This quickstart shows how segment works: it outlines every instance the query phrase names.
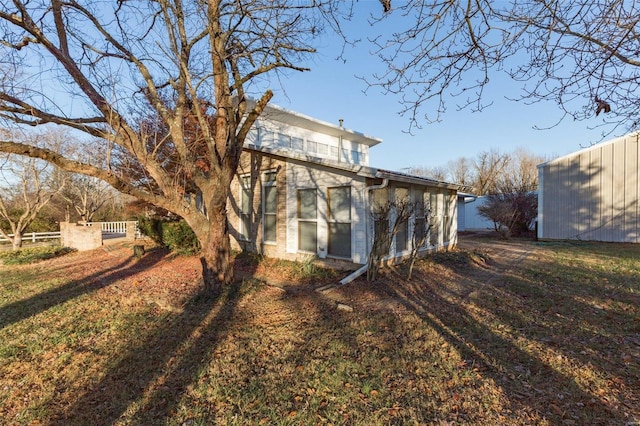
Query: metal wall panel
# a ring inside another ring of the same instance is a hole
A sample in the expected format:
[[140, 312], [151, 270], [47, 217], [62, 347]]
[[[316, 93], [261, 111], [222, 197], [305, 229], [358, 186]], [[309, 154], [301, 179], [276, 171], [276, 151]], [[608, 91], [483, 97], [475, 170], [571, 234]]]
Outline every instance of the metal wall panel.
[[640, 150], [637, 133], [594, 146], [590, 148], [539, 165], [540, 190], [539, 201], [539, 237], [545, 239], [573, 239], [618, 242], [640, 242], [640, 208], [638, 200], [640, 199]]

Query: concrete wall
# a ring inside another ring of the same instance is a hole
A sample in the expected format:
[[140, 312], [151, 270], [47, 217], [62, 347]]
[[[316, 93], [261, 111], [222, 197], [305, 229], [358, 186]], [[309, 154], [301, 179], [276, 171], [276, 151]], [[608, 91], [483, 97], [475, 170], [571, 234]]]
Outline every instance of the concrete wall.
[[102, 246], [102, 232], [100, 226], [87, 226], [80, 224], [65, 222], [60, 222], [61, 240], [61, 245], [65, 247], [70, 247], [81, 251], [94, 249]]

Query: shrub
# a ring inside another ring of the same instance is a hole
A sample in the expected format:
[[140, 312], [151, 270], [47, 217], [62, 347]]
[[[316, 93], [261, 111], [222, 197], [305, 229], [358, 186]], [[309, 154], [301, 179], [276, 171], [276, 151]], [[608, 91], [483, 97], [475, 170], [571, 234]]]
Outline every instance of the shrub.
[[150, 218], [143, 216], [137, 218], [138, 223], [138, 227], [141, 233], [149, 238], [151, 238], [156, 244], [164, 246], [162, 235], [162, 221], [157, 218]]
[[519, 192], [488, 194], [485, 204], [477, 208], [480, 215], [493, 221], [495, 230], [501, 233], [504, 237], [517, 236], [527, 233], [537, 216], [537, 193], [526, 191]]
[[192, 255], [200, 251], [200, 245], [194, 232], [185, 221], [179, 221], [177, 222], [164, 222], [161, 226], [161, 230], [162, 243], [166, 246], [173, 252], [186, 255]]
[[4, 252], [0, 252], [0, 259], [4, 265], [15, 265], [32, 263], [60, 256], [61, 256], [76, 250], [68, 247], [35, 247], [9, 251]]

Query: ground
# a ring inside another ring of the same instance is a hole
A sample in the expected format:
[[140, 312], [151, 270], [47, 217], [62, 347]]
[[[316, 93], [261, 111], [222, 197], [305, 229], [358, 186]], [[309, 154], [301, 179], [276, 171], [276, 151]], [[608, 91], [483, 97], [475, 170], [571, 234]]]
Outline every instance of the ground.
[[638, 425], [640, 415], [640, 246], [534, 242], [462, 235], [458, 250], [439, 253], [417, 264], [414, 279], [406, 279], [407, 265], [385, 268], [373, 284], [361, 278], [344, 286], [334, 285], [347, 273], [319, 270], [310, 263], [299, 264], [241, 255], [236, 260], [236, 276], [245, 283], [221, 301], [200, 301], [200, 261], [195, 257], [173, 256], [148, 244], [144, 257], [135, 258], [131, 244], [110, 245], [87, 253], [75, 253], [32, 266], [14, 266], [10, 274], [47, 275], [49, 285], [5, 282], [0, 297], [0, 388], [7, 391], [0, 399], [0, 417], [16, 424], [312, 424], [564, 424]]

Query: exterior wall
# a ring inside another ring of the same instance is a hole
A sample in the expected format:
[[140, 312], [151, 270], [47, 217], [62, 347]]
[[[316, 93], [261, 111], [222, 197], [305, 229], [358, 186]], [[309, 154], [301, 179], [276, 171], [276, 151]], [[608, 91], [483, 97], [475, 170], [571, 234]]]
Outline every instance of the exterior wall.
[[481, 196], [472, 201], [467, 203], [461, 202], [458, 203], [458, 230], [462, 231], [465, 230], [493, 230], [494, 226], [493, 222], [481, 216], [478, 211], [478, 207], [484, 205], [487, 197]]
[[638, 204], [640, 197], [639, 171], [640, 155], [638, 136], [634, 134], [616, 139], [543, 164], [539, 165], [538, 234], [539, 239], [572, 239], [614, 242], [640, 242], [640, 208]]
[[[457, 244], [457, 191], [423, 185], [411, 185], [395, 182], [391, 182], [386, 188], [377, 190], [378, 194], [371, 196], [376, 199], [371, 201], [372, 206], [386, 201], [397, 202], [398, 191], [407, 190], [410, 195], [410, 201], [414, 203], [422, 201], [428, 211], [425, 212], [428, 217], [430, 227], [424, 245], [419, 248], [419, 253], [423, 253], [452, 248]], [[414, 233], [415, 215], [410, 218], [408, 225], [408, 242], [405, 250], [398, 249], [397, 234], [392, 243], [387, 261], [395, 258], [400, 259], [410, 256], [413, 242], [411, 237]], [[368, 234], [369, 241], [367, 248], [371, 247], [374, 236], [374, 225], [371, 219], [368, 224]]]
[[[232, 249], [243, 250], [264, 254], [271, 257], [286, 258], [285, 244], [287, 231], [286, 226], [286, 163], [281, 160], [255, 152], [243, 151], [236, 176], [231, 185], [231, 196], [228, 202], [227, 209]], [[276, 243], [263, 243], [263, 202], [262, 198], [263, 174], [267, 171], [276, 171], [277, 210], [276, 219]], [[251, 176], [251, 204], [249, 239], [243, 239], [240, 234], [240, 218], [241, 188], [239, 178], [246, 175]]]
[[328, 199], [328, 188], [347, 186], [351, 187], [351, 261], [358, 264], [366, 264], [367, 252], [367, 239], [365, 201], [365, 178], [357, 178], [352, 173], [340, 172], [319, 166], [312, 168], [305, 163], [291, 161], [287, 165], [287, 200], [286, 204], [287, 232], [286, 250], [289, 255], [295, 258], [306, 257], [311, 253], [298, 251], [297, 190], [317, 188], [317, 204], [318, 212], [317, 233], [318, 245], [316, 254], [322, 259], [328, 258], [328, 213], [327, 209]]
[[[242, 155], [238, 172], [231, 185], [231, 196], [228, 202], [228, 217], [232, 248], [239, 250], [262, 253], [268, 256], [292, 260], [301, 260], [313, 255], [332, 266], [341, 267], [346, 263], [366, 264], [373, 239], [373, 222], [371, 218], [369, 185], [380, 184], [381, 179], [373, 180], [359, 176], [351, 171], [341, 170], [300, 160], [276, 158], [272, 155], [246, 150]], [[396, 188], [406, 188], [414, 201], [422, 199], [435, 206], [429, 213], [433, 227], [421, 252], [445, 249], [457, 244], [457, 192], [453, 190], [413, 184], [391, 183], [385, 191], [386, 196], [393, 194]], [[350, 186], [351, 202], [351, 254], [348, 258], [329, 255], [329, 188]], [[317, 193], [317, 246], [315, 252], [299, 250], [298, 189], [315, 189]], [[263, 219], [262, 181], [265, 171], [276, 171], [277, 207], [277, 230], [275, 243], [263, 243]], [[241, 231], [242, 188], [240, 179], [250, 175], [251, 202], [249, 238], [242, 238]], [[405, 251], [398, 251], [394, 241], [389, 258], [400, 258], [408, 256], [411, 251], [411, 238]], [[413, 217], [408, 223], [408, 233], [412, 236], [414, 223]]]
[[100, 226], [87, 226], [79, 224], [66, 222], [60, 222], [61, 240], [61, 245], [64, 247], [69, 247], [74, 248], [80, 251], [91, 250], [102, 246], [103, 242], [102, 237], [102, 231]]
[[[254, 127], [246, 138], [246, 143], [261, 147], [266, 147], [276, 149], [285, 149], [289, 152], [297, 153], [344, 163], [364, 165], [369, 165], [369, 146], [351, 141], [346, 138], [337, 137], [294, 126], [282, 122], [270, 120], [266, 119], [259, 119]], [[297, 139], [294, 144], [292, 138]], [[312, 145], [316, 149], [311, 149]]]

